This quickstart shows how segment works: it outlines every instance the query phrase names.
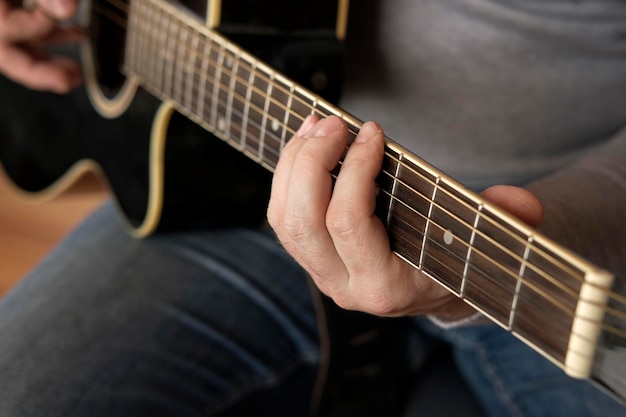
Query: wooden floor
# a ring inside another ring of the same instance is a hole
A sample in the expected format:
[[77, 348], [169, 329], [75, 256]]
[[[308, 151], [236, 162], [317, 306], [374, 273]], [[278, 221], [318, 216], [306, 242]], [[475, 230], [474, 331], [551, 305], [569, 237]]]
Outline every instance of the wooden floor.
[[48, 202], [39, 204], [27, 203], [13, 187], [0, 167], [0, 296], [4, 293], [22, 277], [65, 235], [80, 221], [105, 199], [105, 192], [98, 184], [94, 177], [85, 177], [78, 185], [67, 192]]

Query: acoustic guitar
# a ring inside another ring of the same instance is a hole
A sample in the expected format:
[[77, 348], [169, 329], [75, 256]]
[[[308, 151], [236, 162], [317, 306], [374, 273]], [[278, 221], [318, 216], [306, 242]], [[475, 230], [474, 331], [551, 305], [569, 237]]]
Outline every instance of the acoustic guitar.
[[[0, 155], [5, 169], [17, 185], [29, 192], [56, 194], [85, 169], [100, 171], [111, 186], [122, 215], [131, 233], [141, 238], [157, 231], [187, 226], [186, 219], [204, 219], [207, 224], [223, 224], [232, 216], [245, 219], [249, 213], [262, 213], [266, 203], [269, 178], [287, 141], [309, 114], [340, 116], [348, 124], [352, 140], [363, 123], [321, 96], [336, 95], [341, 76], [341, 40], [345, 32], [348, 0], [313, 2], [306, 11], [303, 2], [279, 1], [286, 11], [298, 7], [294, 16], [314, 16], [315, 26], [303, 20], [293, 23], [294, 34], [300, 27], [319, 37], [305, 45], [318, 69], [306, 69], [305, 83], [293, 81], [271, 63], [273, 56], [265, 53], [250, 39], [237, 16], [244, 8], [241, 2], [209, 1], [207, 9], [161, 0], [104, 0], [91, 3], [89, 27], [92, 35], [82, 48], [90, 103], [107, 122], [106, 128], [93, 118], [78, 118], [66, 124], [64, 131], [91, 132], [89, 143], [71, 143], [63, 148], [79, 149], [68, 157], [51, 137], [46, 141], [44, 157], [57, 161], [55, 167], [39, 168], [42, 161], [27, 156], [22, 126], [3, 133]], [[619, 401], [626, 399], [626, 297], [610, 272], [603, 270], [522, 223], [388, 138], [383, 167], [378, 179], [377, 214], [386, 224], [394, 252], [574, 377], [591, 380]], [[288, 56], [303, 49], [286, 46], [263, 22], [276, 18], [270, 13], [255, 24]], [[208, 185], [210, 202], [195, 188], [208, 177], [199, 173], [210, 164], [215, 183]], [[180, 118], [195, 122], [192, 133], [167, 140], [169, 130], [179, 129]], [[207, 131], [219, 139], [211, 151], [190, 151], [198, 142], [207, 140]], [[137, 141], [116, 141], [116, 131], [136, 131]], [[225, 180], [236, 178], [239, 192], [221, 194]], [[42, 113], [43, 125], [62, 123], [57, 116], [65, 109], [58, 109], [58, 114]], [[147, 92], [159, 100], [135, 108], [136, 96], [145, 96]], [[30, 103], [37, 101], [24, 90], [13, 98]], [[151, 121], [141, 117], [153, 108], [157, 116]], [[140, 139], [148, 128], [152, 133], [149, 138]], [[183, 178], [183, 182], [169, 182], [171, 177]], [[231, 151], [248, 158], [236, 159]], [[116, 121], [125, 113], [125, 124]], [[258, 214], [247, 221], [259, 222]]]

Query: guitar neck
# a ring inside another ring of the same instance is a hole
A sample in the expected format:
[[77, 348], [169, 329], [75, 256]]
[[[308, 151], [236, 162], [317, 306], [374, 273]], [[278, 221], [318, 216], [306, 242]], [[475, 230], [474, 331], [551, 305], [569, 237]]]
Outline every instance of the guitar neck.
[[[612, 283], [612, 276], [556, 244], [489, 203], [414, 155], [388, 139], [383, 167], [378, 179], [380, 190], [376, 213], [386, 223], [393, 249], [398, 255], [546, 356], [573, 376], [589, 377], [608, 290]], [[138, 78], [142, 86], [158, 97], [173, 104], [179, 111], [271, 171], [275, 168], [285, 144], [309, 114], [340, 116], [348, 125], [352, 140], [361, 126], [361, 122], [289, 80], [204, 25], [181, 8], [159, 0], [133, 0], [130, 7], [124, 72]]]

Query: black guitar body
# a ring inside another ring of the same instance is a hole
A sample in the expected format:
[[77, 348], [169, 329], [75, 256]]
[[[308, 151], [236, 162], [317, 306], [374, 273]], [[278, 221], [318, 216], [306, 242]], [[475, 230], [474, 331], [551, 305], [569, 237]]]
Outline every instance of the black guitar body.
[[[150, 201], [151, 129], [161, 101], [139, 89], [131, 104], [119, 117], [107, 119], [94, 109], [84, 88], [77, 89], [68, 95], [34, 92], [13, 83], [2, 76], [0, 80], [0, 94], [11, 99], [0, 101], [0, 162], [10, 177], [21, 189], [36, 193], [57, 192], [52, 186], [80, 161], [96, 161], [131, 229], [138, 227], [144, 222]], [[192, 228], [258, 224], [265, 218], [271, 173], [185, 117], [175, 112], [169, 123], [165, 144], [162, 210], [158, 220], [158, 231], [178, 230]], [[331, 100], [337, 100], [340, 94], [344, 73], [343, 43], [334, 36], [335, 21], [331, 19], [337, 7], [337, 1], [324, 1], [309, 5], [310, 13], [297, 13], [307, 19], [290, 21], [287, 27], [278, 26], [285, 21], [277, 18], [276, 10], [287, 11], [302, 6], [299, 2], [277, 1], [274, 7], [256, 7], [252, 1], [224, 2], [219, 30], [291, 78]], [[103, 3], [92, 8], [90, 32], [98, 83], [106, 96], [114, 97], [125, 80], [119, 69], [124, 52], [124, 32], [100, 11], [111, 5]], [[205, 13], [203, 5], [193, 8], [199, 16]], [[258, 16], [255, 9], [260, 8], [266, 11]]]

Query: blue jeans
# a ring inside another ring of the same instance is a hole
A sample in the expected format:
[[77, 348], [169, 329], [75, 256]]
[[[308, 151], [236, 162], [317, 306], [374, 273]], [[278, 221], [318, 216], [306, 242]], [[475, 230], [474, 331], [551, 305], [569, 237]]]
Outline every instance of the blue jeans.
[[[142, 240], [131, 239], [119, 226], [112, 205], [105, 205], [64, 241], [34, 272], [0, 301], [0, 417], [52, 416], [56, 417], [261, 416], [306, 416], [319, 362], [318, 329], [305, 274], [276, 243], [269, 229], [234, 229], [192, 233], [161, 235]], [[406, 338], [414, 354], [406, 362], [417, 362], [435, 339], [451, 343], [460, 368], [486, 412], [493, 416], [626, 416], [625, 410], [586, 383], [569, 379], [563, 373], [496, 326], [482, 326], [445, 331], [422, 319], [414, 321]]]

